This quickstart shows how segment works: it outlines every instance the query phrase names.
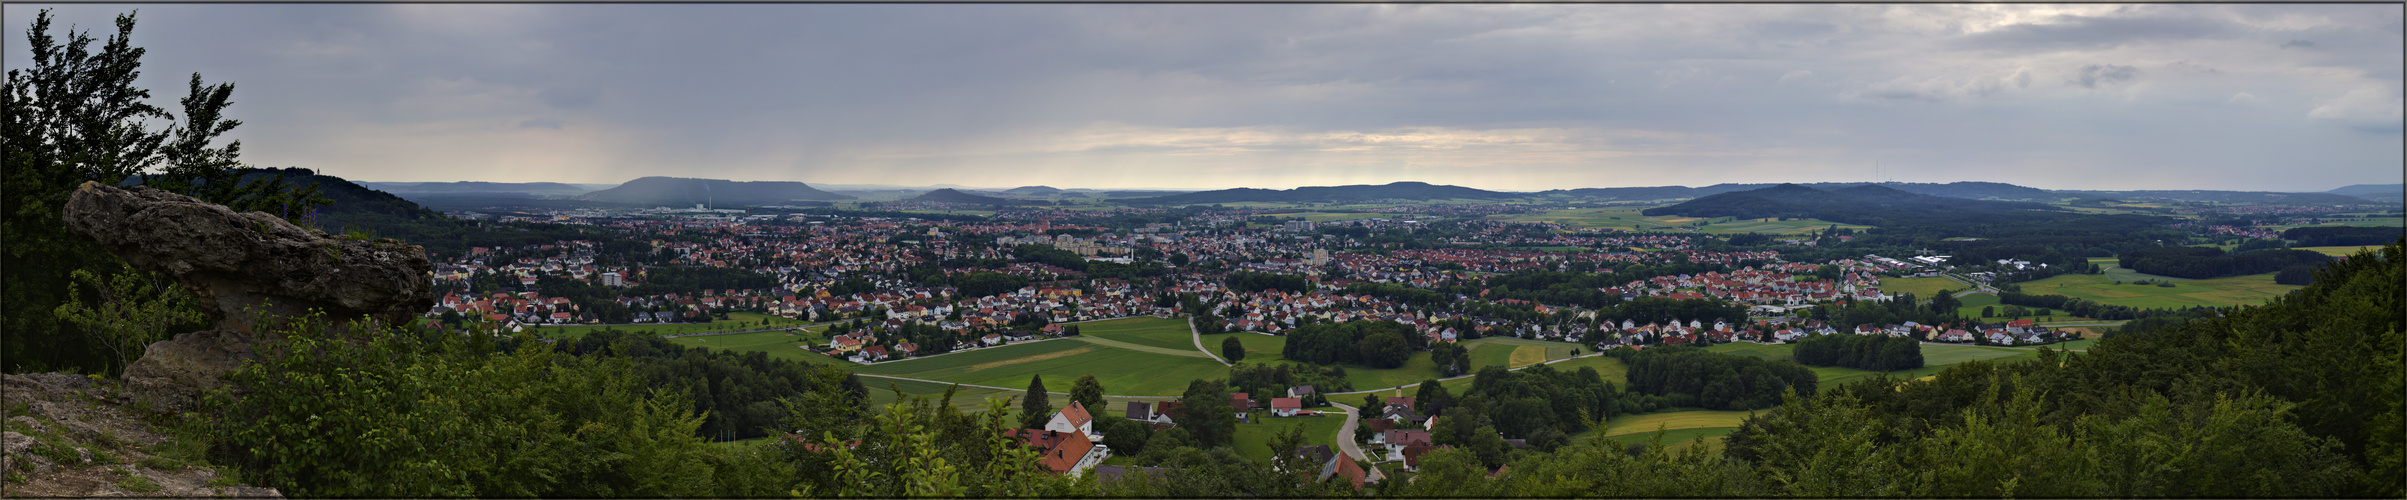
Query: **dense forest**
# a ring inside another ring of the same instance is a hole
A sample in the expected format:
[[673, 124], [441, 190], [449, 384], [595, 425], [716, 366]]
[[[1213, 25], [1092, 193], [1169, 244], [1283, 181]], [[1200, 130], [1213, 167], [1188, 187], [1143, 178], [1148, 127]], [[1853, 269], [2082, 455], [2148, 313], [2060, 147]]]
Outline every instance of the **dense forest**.
[[1745, 410], [1769, 408], [1780, 404], [1783, 392], [1811, 395], [1816, 391], [1817, 378], [1812, 371], [1789, 361], [1711, 353], [1695, 347], [1674, 345], [1639, 350], [1623, 347], [1606, 351], [1606, 355], [1622, 359], [1629, 366], [1627, 376], [1631, 390], [1658, 397], [1660, 402], [1649, 407], [1697, 407], [1720, 410]]
[[2359, 246], [2382, 245], [2400, 238], [2407, 229], [2396, 227], [2299, 227], [2286, 230], [2281, 235], [2283, 239], [2296, 241], [2298, 246], [2306, 247], [2321, 246]]
[[2129, 251], [2118, 255], [2118, 265], [2143, 273], [2193, 279], [2201, 279], [2276, 272], [2292, 265], [2311, 265], [2331, 260], [2328, 256], [2313, 251], [2272, 249], [2227, 253], [2220, 248], [2206, 247], [2157, 247]]
[[1321, 365], [1348, 363], [1384, 369], [1402, 366], [1412, 353], [1428, 341], [1406, 325], [1386, 320], [1366, 320], [1332, 324], [1316, 324], [1299, 327], [1288, 332], [1282, 355], [1285, 359]]
[[1920, 342], [1912, 338], [1883, 335], [1814, 335], [1796, 343], [1792, 356], [1797, 363], [1816, 366], [1837, 366], [1884, 372], [1920, 368], [1925, 365]]

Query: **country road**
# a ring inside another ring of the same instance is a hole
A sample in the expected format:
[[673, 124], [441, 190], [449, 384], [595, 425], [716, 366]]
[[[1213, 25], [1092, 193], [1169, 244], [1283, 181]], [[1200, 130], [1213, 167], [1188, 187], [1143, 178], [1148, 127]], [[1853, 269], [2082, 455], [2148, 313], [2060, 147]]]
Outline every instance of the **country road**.
[[1191, 318], [1188, 322], [1190, 327], [1190, 331], [1198, 350], [1227, 366], [1233, 366], [1233, 364], [1212, 351], [1206, 347], [1201, 337], [1200, 331], [1196, 327], [1194, 322]]
[[[1340, 403], [1329, 403], [1345, 411], [1347, 420], [1337, 432], [1334, 439], [1343, 454], [1351, 459], [1369, 462], [1378, 462], [1368, 459], [1353, 437], [1360, 420], [1357, 408]], [[1367, 470], [1367, 481], [1376, 482], [1384, 478], [1379, 468], [1373, 467]]]

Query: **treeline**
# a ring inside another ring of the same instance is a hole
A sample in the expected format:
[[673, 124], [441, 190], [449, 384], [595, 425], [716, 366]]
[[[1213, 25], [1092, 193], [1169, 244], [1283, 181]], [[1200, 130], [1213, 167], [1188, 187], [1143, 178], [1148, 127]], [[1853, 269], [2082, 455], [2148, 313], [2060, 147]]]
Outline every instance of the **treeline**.
[[2395, 227], [2341, 227], [2301, 227], [2285, 230], [2281, 235], [2283, 239], [2297, 241], [2297, 246], [2307, 247], [2316, 246], [2357, 246], [2386, 245], [2407, 236], [2407, 228]]
[[632, 323], [634, 311], [629, 307], [616, 301], [619, 296], [618, 291], [605, 286], [554, 275], [542, 275], [537, 278], [536, 288], [545, 296], [568, 298], [580, 312], [590, 315], [604, 323], [623, 324]]
[[1605, 381], [1591, 366], [1574, 371], [1564, 371], [1542, 364], [1516, 371], [1500, 366], [1484, 366], [1475, 375], [1472, 386], [1458, 396], [1449, 394], [1443, 385], [1428, 380], [1420, 386], [1415, 403], [1440, 418], [1432, 431], [1433, 445], [1466, 447], [1489, 466], [1502, 465], [1508, 449], [1501, 449], [1501, 439], [1522, 439], [1535, 450], [1550, 451], [1569, 443], [1569, 435], [1589, 430], [1608, 416], [1642, 411], [1643, 395], [1623, 391], [1617, 384]]
[[1690, 346], [1659, 346], [1642, 350], [1620, 347], [1604, 353], [1622, 360], [1629, 365], [1627, 376], [1631, 390], [1659, 397], [1661, 402], [1650, 407], [1698, 407], [1720, 410], [1747, 410], [1767, 408], [1780, 405], [1783, 391], [1793, 390], [1800, 395], [1812, 395], [1816, 388], [1817, 378], [1810, 370], [1791, 362], [1712, 353]]
[[683, 295], [697, 295], [703, 290], [759, 290], [776, 288], [780, 282], [776, 277], [744, 269], [732, 268], [688, 266], [651, 267], [644, 271], [641, 284], [622, 290], [624, 296], [636, 297], [675, 293]]
[[2129, 251], [2118, 256], [2118, 265], [2143, 273], [2193, 279], [2201, 279], [2276, 272], [2288, 266], [2326, 262], [2332, 259], [2320, 253], [2306, 250], [2260, 250], [2232, 253], [2211, 247], [2157, 247]]
[[1352, 363], [1383, 369], [1401, 367], [1414, 351], [1421, 349], [1426, 339], [1407, 325], [1387, 320], [1358, 320], [1334, 324], [1316, 324], [1299, 327], [1289, 332], [1281, 354], [1285, 359], [1321, 365]]
[[1490, 278], [1476, 286], [1444, 290], [1440, 292], [1468, 295], [1483, 295], [1488, 300], [1517, 299], [1551, 305], [1601, 309], [1623, 300], [1621, 294], [1600, 292], [1600, 288], [1617, 287], [1632, 281], [1664, 276], [1721, 272], [1759, 263], [1743, 263], [1739, 266], [1688, 263], [1683, 261], [1658, 265], [1634, 264], [1620, 267], [1611, 273], [1546, 271], [1540, 270], [1524, 271]]
[[1921, 304], [1916, 294], [1900, 293], [1886, 301], [1852, 301], [1836, 304], [1817, 305], [1805, 311], [1805, 316], [1811, 319], [1832, 322], [1843, 326], [1862, 325], [1892, 325], [1911, 321], [1922, 324], [1941, 324], [1959, 320], [1959, 309], [1962, 305], [1951, 290], [1941, 290], [1931, 298], [1930, 304]]
[[1250, 293], [1268, 290], [1278, 290], [1294, 293], [1309, 292], [1311, 284], [1304, 276], [1296, 275], [1244, 272], [1230, 273], [1226, 279], [1226, 283], [1232, 290], [1242, 293]]
[[1920, 349], [1920, 342], [1912, 338], [1883, 335], [1842, 335], [1812, 335], [1796, 343], [1792, 355], [1797, 363], [1816, 366], [1837, 366], [1884, 372], [1921, 368], [1926, 363]]

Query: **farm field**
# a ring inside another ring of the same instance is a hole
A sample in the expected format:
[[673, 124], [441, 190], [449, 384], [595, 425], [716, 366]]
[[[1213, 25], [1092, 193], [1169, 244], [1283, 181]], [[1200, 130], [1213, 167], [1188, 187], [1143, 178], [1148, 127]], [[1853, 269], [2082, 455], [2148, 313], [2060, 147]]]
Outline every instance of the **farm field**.
[[674, 335], [769, 328], [781, 328], [805, 325], [811, 323], [794, 319], [748, 312], [729, 313], [729, 319], [703, 323], [649, 324], [625, 325], [573, 325], [536, 327], [528, 330], [552, 338], [580, 338], [587, 333], [604, 329], [612, 329], [631, 332], [649, 332], [661, 335]]
[[1471, 364], [1473, 371], [1485, 366], [1500, 365], [1510, 368], [1525, 366], [1551, 360], [1571, 357], [1573, 349], [1580, 348], [1576, 344], [1505, 337], [1489, 337], [1464, 342], [1469, 345], [1472, 358]]
[[1883, 292], [1894, 294], [1899, 293], [1912, 293], [1920, 300], [1929, 300], [1943, 290], [1952, 290], [1961, 291], [1970, 287], [1951, 279], [1942, 277], [1926, 278], [1904, 278], [1882, 277], [1880, 281], [1880, 286]]
[[2120, 267], [2118, 259], [2110, 257], [2104, 258], [2091, 258], [2085, 259], [2090, 263], [2099, 266], [2103, 272], [2100, 276], [2105, 277], [2108, 282], [2117, 281], [2128, 283], [2144, 280], [2163, 281], [2187, 281], [2191, 279], [2142, 273], [2137, 271]]
[[1109, 320], [1084, 322], [1071, 324], [1079, 327], [1081, 336], [1108, 339], [1135, 344], [1190, 351], [1195, 349], [1187, 323], [1183, 320], [1148, 317], [1138, 317]]
[[[1283, 352], [1287, 337], [1245, 332], [1215, 334], [1202, 336], [1206, 347], [1213, 350], [1213, 355], [1220, 355], [1219, 348], [1226, 338], [1237, 338], [1245, 348], [1246, 356], [1241, 360], [1233, 360], [1237, 362], [1260, 364], [1286, 363]], [[1188, 348], [1193, 349], [1192, 342]]]
[[[1707, 446], [1709, 451], [1719, 451], [1724, 437], [1735, 431], [1738, 427], [1726, 427], [1671, 429], [1665, 430], [1661, 441], [1669, 450], [1676, 450], [1690, 446], [1702, 445]], [[1654, 431], [1649, 431], [1601, 437], [1625, 445], [1650, 443], [1654, 436]]]
[[[888, 379], [872, 377], [861, 377], [862, 384], [868, 389], [873, 410], [909, 398], [925, 398], [933, 402], [941, 399], [943, 394], [952, 385], [913, 381]], [[1020, 390], [1008, 391], [965, 386], [958, 389], [950, 403], [965, 412], [983, 411], [988, 397], [1016, 398], [1025, 392]], [[897, 387], [905, 393], [898, 399], [894, 391]], [[1055, 401], [1066, 401], [1066, 396], [1056, 396]], [[1065, 391], [1069, 381], [1063, 381]], [[1016, 411], [1017, 404], [1009, 406]], [[1054, 389], [1049, 383], [1048, 389]]]
[[1602, 356], [1591, 356], [1550, 364], [1549, 368], [1559, 371], [1576, 372], [1582, 368], [1594, 368], [1603, 380], [1618, 384], [1627, 384], [1627, 366], [1619, 359]]
[[2173, 288], [2150, 285], [2116, 284], [2110, 275], [2062, 275], [2020, 284], [2026, 293], [2062, 295], [2087, 299], [2103, 303], [2146, 308], [2177, 308], [2197, 306], [2218, 307], [2240, 305], [2257, 305], [2301, 287], [2273, 283], [2274, 273], [2207, 279], [2172, 281]]
[[1048, 388], [1066, 390], [1069, 383], [1082, 375], [1095, 374], [1109, 394], [1138, 395], [1176, 395], [1182, 393], [1190, 380], [1226, 377], [1225, 366], [1198, 353], [1194, 356], [1172, 355], [1117, 347], [1072, 338], [1021, 343], [930, 357], [867, 365], [856, 372], [1004, 387], [1026, 387], [1031, 376], [1040, 375], [1049, 380]]
[[669, 338], [670, 342], [690, 346], [723, 349], [736, 352], [764, 352], [771, 358], [792, 360], [816, 364], [851, 367], [857, 364], [798, 347], [805, 344], [816, 345], [825, 344], [818, 332], [825, 328], [820, 326], [808, 332], [799, 334], [780, 331], [759, 332], [738, 334]]
[[1316, 409], [1334, 413], [1320, 417], [1263, 417], [1270, 414], [1266, 409], [1255, 412], [1255, 423], [1238, 423], [1232, 442], [1235, 451], [1240, 455], [1260, 463], [1269, 464], [1273, 453], [1268, 444], [1274, 437], [1290, 428], [1303, 427], [1305, 439], [1304, 446], [1328, 445], [1334, 453], [1338, 448], [1334, 440], [1345, 419], [1342, 411], [1332, 407], [1321, 407]]
[[1670, 445], [1701, 439], [1724, 436], [1743, 423], [1754, 411], [1680, 410], [1631, 415], [1621, 415], [1608, 418], [1604, 428], [1585, 432], [1573, 439], [1578, 440], [1603, 438], [1623, 443], [1645, 443], [1658, 430], [1667, 431], [1662, 443]]

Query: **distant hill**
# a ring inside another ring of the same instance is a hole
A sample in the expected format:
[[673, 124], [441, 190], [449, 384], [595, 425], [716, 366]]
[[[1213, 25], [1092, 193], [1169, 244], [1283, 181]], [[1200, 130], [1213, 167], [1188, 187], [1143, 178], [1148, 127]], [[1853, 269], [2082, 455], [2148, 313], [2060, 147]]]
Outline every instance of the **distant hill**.
[[1010, 194], [1029, 196], [1041, 196], [1061, 193], [1063, 190], [1051, 187], [1041, 186], [1027, 186], [1009, 189], [1003, 192]]
[[851, 196], [821, 191], [800, 182], [776, 181], [742, 182], [725, 180], [664, 177], [645, 177], [630, 181], [619, 186], [582, 195], [586, 200], [654, 205], [685, 206], [704, 204], [721, 207], [776, 205], [795, 200], [827, 201], [855, 199]]
[[577, 185], [551, 182], [510, 183], [464, 181], [460, 182], [355, 182], [362, 186], [406, 197], [413, 194], [471, 194], [516, 193], [540, 196], [570, 196], [582, 194], [593, 190]]
[[[2025, 201], [2052, 201], [2067, 197], [2047, 190], [1993, 182], [1915, 183], [1812, 183], [1795, 185], [1824, 190], [1837, 189], [1868, 185], [1878, 185], [1909, 193], [1953, 198]], [[1638, 201], [1694, 198], [1725, 193], [1760, 189], [1777, 185], [1769, 183], [1739, 184], [1726, 183], [1697, 188], [1673, 186], [1607, 188], [1587, 188], [1545, 191], [1540, 195], [1560, 195], [1609, 201]]]
[[1355, 202], [1379, 200], [1507, 199], [1528, 196], [1523, 194], [1496, 192], [1456, 186], [1438, 185], [1408, 181], [1379, 185], [1358, 185], [1301, 187], [1290, 190], [1274, 190], [1242, 188], [1153, 197], [1114, 199], [1110, 201], [1126, 204], [1161, 205], [1203, 204], [1241, 202]]
[[321, 195], [333, 202], [319, 209], [316, 219], [320, 228], [330, 233], [341, 234], [351, 230], [367, 231], [382, 235], [415, 232], [398, 226], [423, 225], [447, 227], [456, 224], [453, 220], [414, 202], [384, 191], [371, 188], [337, 177], [318, 174], [309, 169], [295, 168], [244, 169], [240, 180], [245, 183], [270, 177], [281, 177], [287, 183], [294, 186], [317, 185]]
[[953, 189], [947, 188], [935, 190], [910, 199], [914, 201], [984, 205], [1001, 205], [1005, 206], [1024, 205], [1043, 205], [1048, 203], [1040, 201], [1000, 198], [966, 193]]
[[2190, 190], [2085, 191], [2061, 190], [2056, 193], [2091, 197], [2133, 201], [2146, 200], [2191, 201], [2223, 203], [2318, 205], [2339, 205], [2368, 203], [2368, 199], [2352, 196], [2328, 193], [2302, 193]]
[[2403, 198], [2407, 198], [2407, 185], [2399, 184], [2358, 184], [2331, 190], [2326, 193], [2358, 197], [2380, 202], [2400, 203]]
[[2065, 213], [2047, 205], [2036, 203], [1962, 199], [1918, 194], [1882, 185], [1869, 184], [1829, 189], [1820, 189], [1794, 184], [1782, 184], [1759, 189], [1714, 194], [1679, 204], [1645, 210], [1644, 216], [1673, 215], [1696, 217], [1781, 218], [1811, 218], [1843, 223], [1881, 226], [1939, 224], [1974, 224], [2058, 217]]

